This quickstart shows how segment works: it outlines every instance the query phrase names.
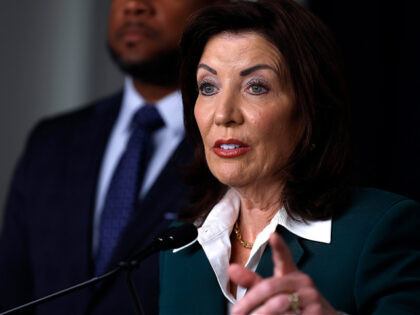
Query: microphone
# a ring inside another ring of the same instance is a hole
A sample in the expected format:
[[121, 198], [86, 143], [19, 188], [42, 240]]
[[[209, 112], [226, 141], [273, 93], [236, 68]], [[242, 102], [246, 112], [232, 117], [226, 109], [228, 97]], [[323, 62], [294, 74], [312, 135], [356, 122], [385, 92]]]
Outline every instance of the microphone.
[[187, 223], [180, 226], [170, 228], [162, 232], [157, 236], [155, 241], [160, 251], [161, 250], [167, 250], [172, 249], [179, 248], [186, 245], [190, 243], [196, 239], [198, 235], [197, 229], [193, 223]]
[[16, 307], [0, 313], [0, 315], [4, 315], [13, 313], [17, 311], [38, 305], [80, 289], [84, 288], [99, 282], [117, 274], [123, 270], [127, 270], [127, 280], [130, 292], [138, 314], [143, 314], [140, 302], [137, 296], [134, 284], [131, 277], [131, 273], [137, 268], [144, 259], [155, 253], [160, 251], [178, 248], [187, 245], [196, 239], [198, 234], [197, 229], [192, 223], [186, 223], [179, 226], [169, 228], [158, 234], [156, 238], [146, 247], [134, 255], [127, 261], [123, 261], [118, 264], [116, 268], [101, 275], [90, 279], [84, 282], [79, 283], [70, 287], [41, 298]]
[[125, 269], [125, 268], [132, 269], [137, 268], [144, 259], [157, 252], [160, 251], [178, 248], [186, 245], [190, 243], [196, 239], [198, 234], [197, 229], [194, 224], [190, 223], [186, 223], [179, 226], [169, 228], [159, 233], [153, 241], [146, 247], [139, 252], [133, 255], [129, 259], [125, 261], [121, 261], [118, 266]]

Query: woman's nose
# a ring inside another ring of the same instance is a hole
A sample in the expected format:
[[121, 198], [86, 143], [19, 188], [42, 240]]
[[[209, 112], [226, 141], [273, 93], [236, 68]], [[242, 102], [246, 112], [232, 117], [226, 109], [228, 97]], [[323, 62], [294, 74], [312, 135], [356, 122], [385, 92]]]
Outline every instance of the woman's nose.
[[243, 121], [243, 117], [241, 111], [240, 101], [238, 97], [234, 95], [230, 94], [221, 97], [217, 104], [214, 117], [214, 121], [216, 125], [229, 126], [237, 124], [241, 124]]

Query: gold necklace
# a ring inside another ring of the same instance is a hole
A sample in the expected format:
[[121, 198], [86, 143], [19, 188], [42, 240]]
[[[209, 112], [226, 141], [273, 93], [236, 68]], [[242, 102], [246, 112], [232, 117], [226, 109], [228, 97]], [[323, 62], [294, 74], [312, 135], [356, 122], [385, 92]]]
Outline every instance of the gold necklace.
[[246, 248], [251, 249], [253, 248], [254, 243], [248, 242], [242, 239], [242, 236], [240, 232], [239, 227], [238, 221], [236, 221], [234, 228], [234, 232], [237, 240], [239, 241], [242, 246]]

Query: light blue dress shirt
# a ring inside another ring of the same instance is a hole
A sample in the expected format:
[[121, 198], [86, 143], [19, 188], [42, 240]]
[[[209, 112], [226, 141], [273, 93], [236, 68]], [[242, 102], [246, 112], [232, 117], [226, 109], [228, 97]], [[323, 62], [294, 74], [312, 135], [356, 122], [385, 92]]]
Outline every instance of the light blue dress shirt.
[[[146, 103], [146, 102], [134, 87], [131, 77], [125, 78], [123, 97], [120, 112], [111, 132], [103, 159], [99, 175], [96, 197], [93, 227], [93, 255], [95, 256], [99, 241], [100, 221], [108, 188], [115, 170], [128, 142], [130, 135], [129, 126], [133, 116], [138, 109]], [[168, 95], [154, 104], [165, 122], [165, 126], [161, 128], [153, 134], [154, 152], [149, 162], [145, 175], [142, 188], [139, 194], [139, 198], [143, 198], [155, 181], [173, 153], [184, 137], [182, 102], [181, 93], [178, 91]]]

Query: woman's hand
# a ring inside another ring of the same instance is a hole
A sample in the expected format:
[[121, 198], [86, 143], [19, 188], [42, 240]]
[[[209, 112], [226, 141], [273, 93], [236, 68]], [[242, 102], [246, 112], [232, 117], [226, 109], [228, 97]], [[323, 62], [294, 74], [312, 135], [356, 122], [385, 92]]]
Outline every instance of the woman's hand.
[[274, 266], [273, 277], [264, 279], [257, 274], [237, 264], [233, 264], [228, 268], [228, 273], [232, 281], [243, 287], [249, 288], [247, 294], [240, 300], [236, 304], [232, 310], [232, 314], [238, 315], [243, 314], [290, 314], [313, 315], [334, 315], [338, 314], [319, 292], [309, 276], [299, 271], [293, 262], [291, 254], [287, 246], [282, 239], [276, 232], [270, 236], [269, 243], [271, 247]]

